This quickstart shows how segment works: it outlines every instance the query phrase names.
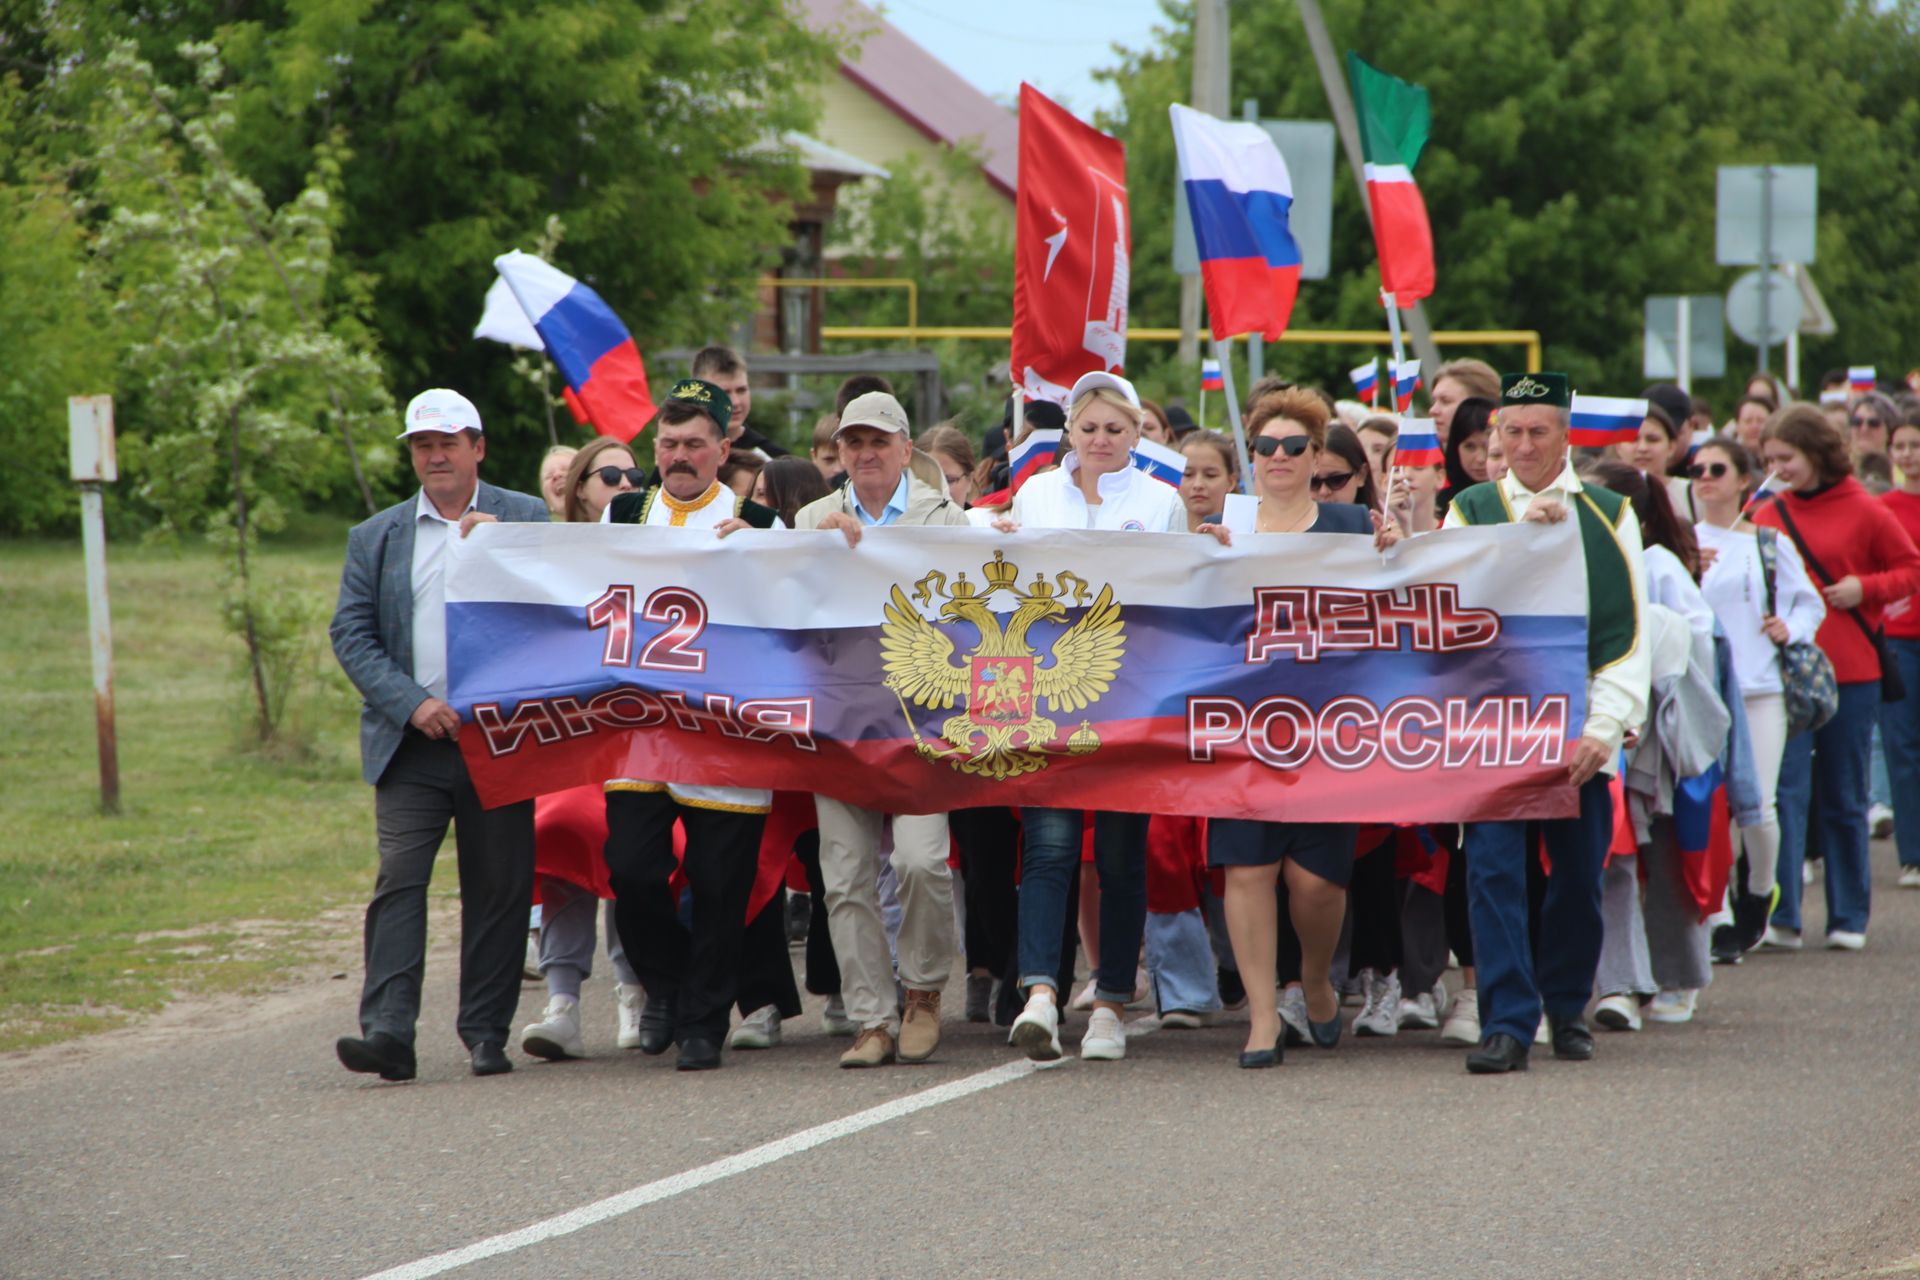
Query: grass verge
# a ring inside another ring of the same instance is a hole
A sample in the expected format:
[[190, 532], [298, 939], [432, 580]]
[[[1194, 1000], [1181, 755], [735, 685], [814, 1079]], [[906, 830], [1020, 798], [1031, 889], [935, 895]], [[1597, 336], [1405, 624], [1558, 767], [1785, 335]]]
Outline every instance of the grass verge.
[[[174, 550], [117, 544], [109, 547], [122, 813], [100, 814], [82, 555], [77, 543], [0, 542], [0, 1051], [19, 1050], [115, 1026], [184, 994], [262, 990], [339, 935], [314, 925], [320, 911], [365, 898], [375, 867], [371, 790], [358, 779], [355, 697], [333, 664], [321, 621], [310, 658], [313, 673], [296, 707], [304, 739], [299, 749], [270, 756], [243, 750], [239, 642], [224, 630], [218, 613], [221, 561], [203, 546]], [[325, 602], [329, 614], [345, 543], [343, 524], [262, 551], [263, 572]]]

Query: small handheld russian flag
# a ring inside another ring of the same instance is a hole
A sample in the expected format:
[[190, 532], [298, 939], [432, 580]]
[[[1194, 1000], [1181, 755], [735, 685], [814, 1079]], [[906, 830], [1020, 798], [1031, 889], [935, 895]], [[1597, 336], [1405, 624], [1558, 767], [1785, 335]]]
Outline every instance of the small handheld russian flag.
[[1015, 493], [1034, 475], [1057, 458], [1063, 434], [1062, 429], [1036, 429], [1010, 451], [1008, 458], [1010, 491]]
[[1185, 474], [1186, 462], [1183, 454], [1169, 446], [1143, 438], [1136, 443], [1131, 454], [1133, 467], [1157, 479], [1176, 487], [1180, 485]]
[[1224, 380], [1220, 363], [1217, 359], [1209, 357], [1202, 360], [1201, 373], [1201, 391], [1224, 392]]
[[1861, 394], [1875, 390], [1877, 383], [1875, 366], [1853, 366], [1848, 369], [1849, 388], [1854, 393]]
[[1431, 418], [1402, 417], [1395, 443], [1394, 462], [1395, 466], [1424, 467], [1441, 465], [1444, 461], [1444, 450], [1439, 440], [1435, 424]]
[[1411, 408], [1414, 391], [1420, 387], [1420, 361], [1416, 359], [1399, 364], [1395, 371], [1395, 390], [1396, 412], [1404, 415]]
[[1570, 443], [1575, 446], [1598, 447], [1630, 442], [1637, 439], [1641, 425], [1647, 415], [1648, 400], [1584, 395], [1576, 393], [1571, 396], [1571, 420]]
[[1360, 399], [1370, 406], [1375, 405], [1378, 386], [1378, 359], [1369, 362], [1350, 371], [1350, 378]]

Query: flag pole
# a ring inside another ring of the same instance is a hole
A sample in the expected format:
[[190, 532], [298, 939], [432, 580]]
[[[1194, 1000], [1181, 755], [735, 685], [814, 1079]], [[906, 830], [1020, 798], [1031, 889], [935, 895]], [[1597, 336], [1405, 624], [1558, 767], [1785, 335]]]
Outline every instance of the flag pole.
[[1241, 493], [1252, 494], [1252, 475], [1247, 442], [1241, 418], [1230, 355], [1230, 339], [1224, 340], [1215, 336], [1212, 340], [1215, 357], [1221, 365], [1224, 398], [1235, 444], [1241, 476]]
[[[1396, 421], [1402, 417], [1398, 401], [1398, 381], [1400, 368], [1404, 359], [1404, 346], [1398, 310], [1393, 292], [1382, 291], [1381, 297], [1386, 309], [1389, 325], [1392, 353], [1389, 372], [1389, 394]], [[1389, 518], [1392, 492], [1400, 474], [1399, 452], [1396, 447], [1394, 461], [1382, 499], [1382, 517]], [[1412, 524], [1412, 513], [1410, 509], [1408, 522]]]

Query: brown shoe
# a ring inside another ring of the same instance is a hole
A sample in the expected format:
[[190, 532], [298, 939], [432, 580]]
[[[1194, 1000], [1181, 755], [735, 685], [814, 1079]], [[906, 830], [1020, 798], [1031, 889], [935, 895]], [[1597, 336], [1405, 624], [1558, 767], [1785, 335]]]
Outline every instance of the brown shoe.
[[843, 1068], [857, 1068], [874, 1067], [895, 1062], [895, 1046], [893, 1038], [884, 1027], [870, 1027], [862, 1030], [855, 1042], [839, 1059], [839, 1065]]
[[941, 994], [936, 991], [907, 990], [898, 1050], [900, 1061], [914, 1063], [928, 1061], [937, 1049], [941, 1034], [940, 1004]]

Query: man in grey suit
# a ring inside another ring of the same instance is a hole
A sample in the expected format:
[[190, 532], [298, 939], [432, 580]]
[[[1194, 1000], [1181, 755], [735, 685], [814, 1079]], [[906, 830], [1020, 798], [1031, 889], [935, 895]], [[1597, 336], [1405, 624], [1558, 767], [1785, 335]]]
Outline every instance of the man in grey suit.
[[352, 528], [331, 635], [336, 658], [362, 695], [361, 744], [364, 777], [374, 786], [380, 867], [365, 922], [365, 976], [360, 1008], [361, 1036], [339, 1038], [336, 1052], [346, 1068], [400, 1082], [416, 1075], [414, 1044], [426, 944], [427, 888], [436, 855], [451, 821], [455, 829], [461, 890], [462, 942], [458, 1028], [477, 1076], [512, 1070], [504, 1051], [518, 999], [526, 915], [532, 892], [534, 849], [532, 801], [486, 809], [480, 804], [457, 746], [460, 718], [448, 702], [444, 577], [450, 543], [483, 521], [546, 521], [549, 515], [542, 499], [482, 484], [477, 473], [486, 449], [479, 412], [463, 395], [432, 388], [408, 403], [402, 436], [422, 486], [417, 494]]

